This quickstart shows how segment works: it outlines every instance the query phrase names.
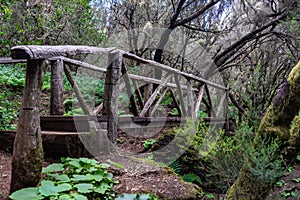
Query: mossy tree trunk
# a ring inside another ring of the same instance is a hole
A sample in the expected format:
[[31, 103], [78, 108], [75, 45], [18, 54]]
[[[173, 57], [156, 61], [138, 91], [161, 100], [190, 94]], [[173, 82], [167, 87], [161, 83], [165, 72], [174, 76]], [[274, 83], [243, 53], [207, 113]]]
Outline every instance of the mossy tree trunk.
[[12, 165], [11, 187], [10, 190], [11, 193], [22, 188], [29, 187], [35, 187], [39, 182], [41, 177], [41, 173], [43, 160], [43, 153], [41, 133], [40, 124], [40, 97], [43, 74], [43, 70], [44, 60], [28, 60], [26, 70], [26, 80], [22, 107], [20, 111], [20, 114], [17, 132], [15, 139], [14, 145]]
[[[292, 162], [296, 157], [300, 147], [300, 117], [299, 113], [300, 109], [300, 61], [292, 70], [285, 84], [281, 88], [268, 109], [260, 124], [256, 137], [261, 137], [266, 139], [279, 138], [281, 145], [279, 152], [287, 163]], [[229, 190], [226, 199], [229, 200], [252, 200], [265, 199], [270, 191], [272, 184], [262, 184], [259, 178], [250, 173], [247, 167], [243, 167], [239, 175], [237, 180]]]

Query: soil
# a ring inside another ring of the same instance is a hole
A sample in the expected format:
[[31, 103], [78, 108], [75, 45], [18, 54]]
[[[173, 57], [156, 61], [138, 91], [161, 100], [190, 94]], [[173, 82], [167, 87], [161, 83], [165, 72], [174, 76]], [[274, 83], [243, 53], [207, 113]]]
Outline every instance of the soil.
[[[271, 192], [267, 200], [283, 199], [290, 200], [300, 200], [300, 183], [297, 183], [297, 178], [300, 178], [300, 163], [296, 163], [294, 168], [290, 168], [289, 172], [283, 177], [278, 180], [280, 183], [277, 184]], [[0, 200], [8, 200], [10, 183], [12, 155], [9, 153], [0, 150]], [[157, 182], [158, 178], [156, 175], [152, 177], [153, 179], [147, 179], [147, 182], [155, 185], [158, 187]], [[50, 163], [56, 162], [58, 160], [49, 159], [45, 159], [44, 165], [46, 166]], [[143, 186], [143, 184], [134, 184], [137, 186], [131, 188], [133, 191], [143, 189], [144, 188], [137, 188]], [[124, 176], [116, 175], [116, 178], [120, 180], [124, 180], [128, 179], [128, 176]], [[140, 183], [141, 180], [144, 183], [143, 177], [141, 177], [140, 181], [136, 175], [136, 180], [130, 180], [134, 183]], [[124, 186], [119, 185], [117, 189], [125, 192]], [[176, 185], [176, 178], [170, 179], [169, 181], [173, 181]], [[168, 191], [168, 188], [158, 188], [162, 190], [164, 189]], [[215, 197], [219, 196], [215, 193]], [[163, 181], [167, 181], [169, 180], [165, 180]], [[222, 194], [219, 195], [223, 196]]]

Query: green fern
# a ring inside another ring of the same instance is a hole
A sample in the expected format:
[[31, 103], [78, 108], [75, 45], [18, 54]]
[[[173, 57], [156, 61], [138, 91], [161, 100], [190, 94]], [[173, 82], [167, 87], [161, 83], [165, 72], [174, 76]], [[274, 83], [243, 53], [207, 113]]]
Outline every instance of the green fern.
[[181, 170], [181, 165], [179, 161], [177, 160], [174, 161], [169, 164], [168, 163], [168, 167], [172, 168], [173, 170], [176, 174], [180, 174]]
[[193, 183], [194, 182], [200, 184], [202, 184], [201, 178], [197, 175], [193, 173], [187, 173], [189, 174], [184, 174], [182, 177], [185, 182], [189, 182]]

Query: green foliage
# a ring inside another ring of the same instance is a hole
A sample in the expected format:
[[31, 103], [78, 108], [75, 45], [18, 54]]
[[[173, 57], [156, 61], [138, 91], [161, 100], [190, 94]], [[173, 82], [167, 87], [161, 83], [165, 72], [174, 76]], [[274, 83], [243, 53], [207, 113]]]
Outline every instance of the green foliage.
[[180, 174], [181, 172], [181, 165], [179, 161], [177, 160], [174, 161], [166, 165], [171, 168], [172, 168], [172, 169], [175, 173]]
[[281, 194], [281, 196], [287, 198], [288, 197], [297, 198], [298, 197], [298, 193], [293, 191], [282, 191]]
[[169, 114], [175, 116], [179, 115], [179, 112], [177, 108], [173, 108], [171, 112], [169, 112]]
[[120, 196], [115, 199], [117, 200], [158, 200], [154, 195], [150, 194], [124, 194], [120, 195]]
[[292, 181], [298, 183], [300, 183], [300, 178], [293, 178]]
[[184, 174], [182, 177], [185, 182], [189, 182], [193, 183], [194, 182], [200, 185], [202, 184], [202, 182], [201, 178], [197, 175], [193, 173], [187, 173], [189, 174]]
[[19, 109], [21, 104], [19, 99], [22, 98], [22, 91], [24, 87], [25, 81], [25, 69], [23, 65], [0, 65], [0, 130], [15, 130], [16, 126], [15, 122], [19, 113]]
[[279, 187], [282, 187], [286, 185], [285, 181], [284, 180], [280, 180], [276, 182], [275, 185]]
[[112, 190], [114, 185], [118, 183], [118, 181], [113, 180], [113, 175], [105, 170], [110, 166], [106, 164], [101, 164], [97, 161], [92, 159], [84, 158], [75, 159], [73, 158], [66, 158], [62, 159], [62, 163], [55, 163], [43, 168], [42, 172], [45, 176], [44, 180], [42, 180], [40, 185], [36, 188], [26, 188], [15, 192], [9, 197], [14, 200], [35, 199], [87, 199], [113, 199], [115, 195]]
[[259, 179], [263, 184], [273, 184], [280, 177], [284, 174], [284, 170], [282, 160], [279, 159], [278, 152], [281, 144], [279, 139], [264, 139], [260, 137], [256, 137], [256, 140], [254, 141], [254, 145], [247, 146], [247, 148], [245, 152], [245, 156], [246, 162], [245, 162], [247, 170], [253, 175]]
[[145, 149], [150, 149], [152, 146], [156, 141], [155, 139], [149, 139], [142, 141], [142, 144]]

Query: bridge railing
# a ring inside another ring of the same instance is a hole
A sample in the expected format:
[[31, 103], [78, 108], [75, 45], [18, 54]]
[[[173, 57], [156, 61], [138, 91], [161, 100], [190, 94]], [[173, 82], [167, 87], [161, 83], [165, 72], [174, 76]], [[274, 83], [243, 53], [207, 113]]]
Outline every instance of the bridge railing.
[[[114, 48], [104, 48], [84, 46], [43, 46], [30, 45], [26, 46], [17, 46], [12, 48], [11, 53], [12, 59], [8, 59], [5, 63], [20, 62], [27, 62], [26, 75], [26, 83], [24, 93], [24, 97], [20, 117], [20, 123], [24, 123], [32, 129], [40, 129], [39, 105], [43, 71], [46, 61], [51, 63], [51, 87], [50, 110], [51, 115], [64, 115], [63, 100], [63, 72], [73, 88], [79, 104], [85, 115], [94, 115], [102, 112], [107, 118], [107, 126], [108, 136], [112, 141], [116, 141], [116, 136], [118, 124], [118, 99], [119, 91], [118, 82], [122, 76], [124, 80], [134, 116], [143, 117], [152, 115], [158, 107], [166, 93], [169, 90], [181, 117], [188, 117], [197, 118], [201, 103], [204, 102], [206, 106], [210, 116], [219, 116], [220, 112], [227, 113], [228, 95], [228, 89], [223, 86], [196, 76], [153, 61], [142, 58], [130, 53]], [[67, 64], [91, 70], [105, 74], [104, 98], [103, 103], [98, 106], [93, 111], [85, 102], [83, 96], [76, 82], [72, 76], [70, 68]], [[127, 59], [164, 71], [165, 75], [161, 80], [134, 74], [129, 74], [124, 60]], [[109, 65], [106, 69], [89, 63], [69, 58], [79, 55], [88, 55], [90, 54], [108, 54], [108, 61]], [[224, 91], [224, 95], [221, 97], [220, 104], [216, 110], [212, 109], [210, 94], [207, 88], [209, 86]], [[158, 85], [147, 99], [142, 97], [138, 82], [150, 83]], [[138, 101], [137, 102], [131, 97], [133, 93], [129, 87], [130, 81], [133, 83]], [[179, 78], [184, 76], [187, 84], [181, 85]], [[197, 88], [193, 87], [192, 81], [199, 83]], [[175, 83], [168, 82], [172, 77], [175, 81]], [[176, 88], [177, 98], [172, 89]], [[27, 132], [21, 128], [17, 132]], [[202, 97], [207, 94], [207, 101]], [[185, 95], [187, 96], [187, 104], [184, 100]]]

